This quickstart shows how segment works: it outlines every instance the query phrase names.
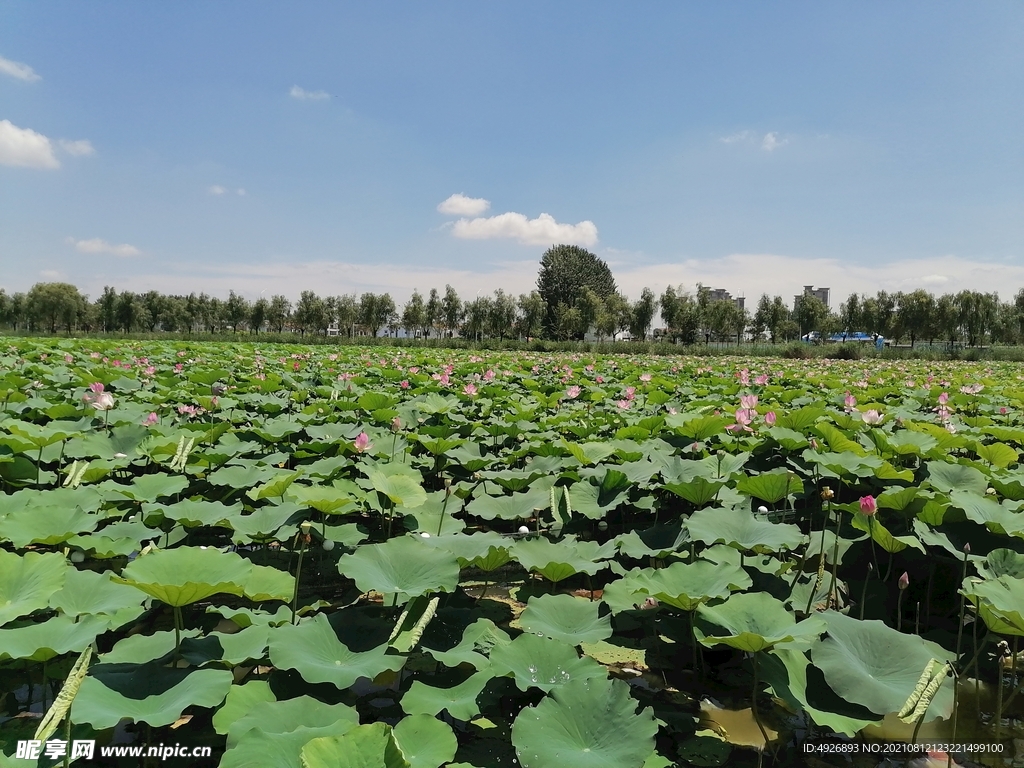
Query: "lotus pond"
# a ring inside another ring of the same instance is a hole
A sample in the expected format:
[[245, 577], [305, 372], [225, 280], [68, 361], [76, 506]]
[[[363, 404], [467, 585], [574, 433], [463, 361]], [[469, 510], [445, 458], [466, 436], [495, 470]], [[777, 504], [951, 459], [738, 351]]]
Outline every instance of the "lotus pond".
[[[281, 346], [251, 344], [130, 343], [7, 339], [0, 361], [0, 766], [37, 765], [14, 756], [19, 739], [67, 737], [113, 743], [212, 745], [219, 766], [439, 768], [645, 768], [728, 765], [902, 765], [909, 755], [878, 752], [878, 745], [963, 743], [987, 750], [954, 753], [957, 764], [1010, 765], [1024, 712], [1024, 665], [1017, 643], [1024, 630], [1024, 373], [1013, 364], [646, 358]], [[808, 750], [821, 742], [858, 747], [836, 754]]]

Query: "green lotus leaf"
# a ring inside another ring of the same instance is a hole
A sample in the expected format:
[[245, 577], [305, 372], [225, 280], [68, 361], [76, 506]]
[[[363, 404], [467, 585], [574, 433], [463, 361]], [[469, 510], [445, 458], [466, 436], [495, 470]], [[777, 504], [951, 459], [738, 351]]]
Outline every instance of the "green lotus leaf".
[[61, 429], [59, 425], [52, 424], [41, 426], [25, 421], [12, 421], [6, 425], [9, 432], [28, 441], [36, 448], [40, 448], [64, 441], [77, 434], [77, 432]]
[[118, 485], [117, 490], [123, 495], [136, 501], [145, 502], [155, 502], [159, 499], [178, 495], [188, 487], [190, 481], [182, 476], [157, 473], [142, 475], [135, 477], [131, 485]]
[[388, 497], [393, 505], [410, 509], [418, 507], [427, 501], [427, 495], [420, 482], [407, 474], [396, 471], [386, 471], [382, 469], [371, 469], [366, 473], [375, 491]]
[[836, 477], [871, 477], [879, 467], [883, 465], [883, 460], [877, 456], [861, 456], [851, 452], [839, 453], [828, 452], [822, 453], [807, 449], [803, 454], [804, 459], [832, 472]]
[[58, 554], [41, 554], [30, 552], [20, 555], [0, 550], [0, 627], [13, 619], [47, 607], [51, 596], [62, 588], [65, 582], [68, 565], [64, 557]]
[[114, 727], [121, 720], [127, 718], [137, 723], [144, 722], [154, 727], [166, 726], [176, 721], [187, 707], [194, 706], [210, 708], [217, 706], [223, 701], [232, 683], [232, 673], [226, 670], [200, 669], [187, 674], [182, 681], [160, 693], [141, 698], [130, 698], [108, 687], [94, 676], [85, 677], [72, 706], [71, 717], [74, 723], [87, 723], [99, 730]]
[[814, 406], [806, 406], [798, 409], [784, 413], [778, 416], [777, 425], [803, 433], [808, 432], [813, 425], [822, 417], [825, 415], [825, 409]]
[[1005, 575], [994, 579], [980, 581], [969, 579], [965, 581], [963, 591], [967, 598], [977, 606], [979, 614], [992, 632], [1024, 637], [1024, 580]]
[[524, 631], [561, 641], [576, 646], [586, 642], [595, 642], [606, 639], [612, 635], [611, 621], [609, 615], [601, 616], [599, 611], [601, 603], [562, 594], [537, 597], [530, 597], [526, 608], [520, 617], [520, 624]]
[[97, 573], [90, 571], [68, 569], [64, 586], [50, 597], [48, 606], [70, 617], [94, 614], [103, 614], [116, 619], [111, 628], [116, 628], [137, 617], [143, 610], [142, 597], [136, 589], [113, 581], [108, 573]]
[[454, 555], [447, 551], [433, 547], [422, 541], [407, 536], [388, 540], [382, 544], [365, 545], [358, 548], [355, 553], [344, 555], [339, 559], [338, 568], [342, 574], [354, 580], [359, 589], [365, 592], [372, 591], [398, 596], [403, 601], [409, 598], [440, 591], [451, 592], [457, 587], [459, 575], [459, 565]]
[[658, 724], [649, 708], [636, 713], [637, 702], [630, 695], [628, 685], [620, 680], [598, 679], [574, 681], [556, 688], [536, 706], [524, 708], [515, 720], [512, 730], [512, 741], [521, 765], [527, 768], [641, 768], [654, 751]]
[[455, 555], [461, 568], [473, 567], [485, 571], [492, 571], [508, 563], [511, 558], [509, 550], [510, 540], [493, 531], [487, 531], [466, 535], [457, 534], [453, 535], [432, 536], [427, 542], [433, 546], [442, 548]]
[[246, 492], [246, 496], [254, 501], [262, 499], [283, 498], [285, 494], [293, 483], [302, 475], [301, 471], [296, 471], [286, 474], [277, 476], [255, 487], [251, 488]]
[[430, 715], [412, 715], [404, 718], [394, 727], [393, 736], [404, 756], [412, 768], [437, 768], [450, 762], [455, 756], [458, 746], [458, 741], [450, 726]]
[[406, 657], [387, 654], [388, 646], [384, 644], [365, 652], [356, 653], [340, 642], [326, 615], [320, 613], [312, 619], [296, 625], [286, 625], [273, 629], [270, 636], [270, 660], [274, 666], [284, 669], [295, 669], [309, 683], [331, 683], [340, 688], [347, 688], [361, 678], [373, 679], [385, 670], [398, 671], [403, 665]]
[[348, 494], [331, 486], [306, 486], [293, 484], [287, 489], [286, 498], [296, 502], [303, 506], [314, 509], [325, 514], [342, 514], [355, 505], [357, 501]]
[[215, 526], [225, 524], [242, 513], [242, 504], [225, 505], [219, 502], [187, 499], [175, 504], [167, 505], [143, 504], [143, 514], [147, 519], [153, 512], [161, 512], [165, 518], [175, 520], [186, 527]]
[[480, 713], [477, 698], [494, 675], [490, 668], [476, 672], [460, 684], [450, 688], [440, 688], [427, 685], [419, 680], [414, 681], [407, 692], [402, 697], [400, 702], [402, 710], [410, 715], [424, 714], [434, 716], [443, 711], [447, 711], [452, 718], [468, 721]]
[[738, 491], [762, 500], [770, 504], [774, 504], [790, 496], [803, 491], [803, 483], [795, 474], [788, 470], [782, 469], [776, 469], [756, 475], [749, 475], [741, 477], [736, 486]]
[[254, 602], [275, 601], [288, 601], [293, 598], [295, 587], [295, 578], [288, 572], [269, 566], [253, 565], [251, 573], [245, 582], [243, 590], [243, 595]]
[[891, 509], [899, 511], [904, 511], [918, 498], [921, 492], [918, 487], [913, 486], [905, 488], [889, 488], [879, 494], [876, 500], [879, 508], [886, 509]]
[[223, 735], [227, 734], [232, 724], [244, 717], [259, 703], [274, 701], [275, 697], [268, 682], [261, 680], [251, 680], [245, 684], [232, 686], [223, 704], [213, 716], [212, 723], [216, 733]]
[[465, 663], [471, 665], [479, 670], [487, 667], [489, 654], [495, 646], [509, 644], [511, 640], [507, 633], [498, 627], [490, 619], [480, 618], [465, 628], [460, 643], [447, 650], [439, 650], [423, 644], [423, 650], [438, 661], [453, 668]]
[[608, 562], [597, 562], [608, 556], [604, 549], [594, 541], [580, 541], [570, 536], [554, 543], [543, 537], [518, 541], [511, 549], [512, 557], [528, 570], [539, 573], [552, 582], [561, 581], [577, 573], [585, 573], [592, 575], [607, 567]]
[[[647, 596], [654, 597], [663, 603], [685, 611], [692, 611], [708, 600], [728, 597], [733, 592], [749, 588], [752, 584], [750, 576], [737, 564], [719, 564], [700, 559], [690, 563], [674, 563], [666, 568], [634, 571], [626, 575], [622, 581], [627, 582], [617, 588], [629, 591], [628, 604], [632, 606], [642, 603]], [[606, 598], [608, 593], [609, 586], [605, 591]]]
[[220, 592], [241, 596], [246, 582], [253, 570], [252, 563], [233, 552], [224, 552], [214, 548], [192, 547], [180, 547], [169, 550], [160, 550], [140, 556], [125, 567], [120, 577], [112, 576], [114, 581], [133, 586], [167, 604], [178, 607], [200, 601]]
[[219, 768], [253, 768], [253, 766], [274, 766], [274, 768], [306, 768], [301, 761], [301, 751], [306, 744], [317, 738], [339, 736], [348, 732], [354, 726], [345, 719], [332, 724], [316, 727], [299, 727], [294, 730], [283, 733], [266, 733], [260, 730], [251, 730], [240, 739], [237, 745], [225, 751], [219, 763]]
[[629, 481], [624, 474], [615, 470], [609, 469], [605, 473], [601, 483], [583, 482], [577, 483], [568, 488], [572, 512], [580, 514], [590, 519], [600, 520], [628, 500]]
[[20, 549], [34, 543], [52, 546], [68, 540], [77, 534], [94, 531], [100, 519], [96, 515], [88, 514], [79, 507], [64, 507], [55, 505], [43, 508], [34, 508], [8, 514], [0, 519], [0, 540], [8, 540]]
[[933, 436], [920, 432], [903, 429], [895, 431], [889, 438], [889, 442], [896, 454], [903, 455], [925, 456], [938, 447], [938, 440]]
[[[100, 655], [99, 660], [104, 664], [137, 664], [141, 665], [164, 657], [173, 652], [175, 645], [175, 634], [173, 630], [163, 630], [148, 635], [142, 634], [130, 635], [118, 641], [109, 652]], [[186, 629], [180, 633], [182, 640], [196, 637], [200, 634], [198, 629]]]
[[1004, 576], [1016, 579], [1024, 579], [1024, 555], [1005, 548], [992, 550], [986, 557], [984, 561], [974, 563], [980, 576], [985, 579], [997, 579]]
[[301, 763], [304, 768], [412, 768], [410, 762], [406, 760], [394, 737], [391, 727], [383, 722], [358, 726], [341, 736], [321, 737], [314, 739], [305, 745], [301, 751]]
[[[811, 646], [811, 661], [823, 674], [830, 687], [842, 700], [862, 706], [879, 716], [899, 712], [912, 693], [926, 665], [933, 659], [941, 662], [954, 659], [954, 655], [937, 644], [912, 635], [899, 632], [880, 621], [854, 619], [832, 610], [821, 614], [827, 623], [827, 635]], [[952, 686], [948, 684], [941, 686], [927, 712], [926, 721], [949, 716], [952, 708]]]
[[244, 543], [254, 540], [261, 540], [273, 538], [280, 536], [285, 537], [294, 533], [294, 528], [285, 527], [287, 522], [301, 509], [289, 501], [278, 505], [271, 504], [260, 507], [250, 514], [243, 514], [235, 515], [228, 521], [235, 532], [232, 537], [233, 541]]
[[987, 487], [987, 481], [985, 475], [979, 470], [974, 467], [961, 464], [952, 464], [941, 461], [931, 461], [926, 463], [927, 473], [927, 482], [935, 489], [947, 493], [957, 490], [973, 492], [978, 495], [984, 495]]
[[774, 523], [755, 517], [750, 511], [740, 508], [710, 509], [696, 510], [684, 523], [692, 539], [708, 544], [723, 543], [743, 551], [751, 551], [763, 554], [797, 549], [806, 540], [803, 534], [796, 525]]
[[982, 444], [978, 443], [976, 446], [976, 452], [981, 459], [996, 467], [1003, 469], [1013, 464], [1018, 463], [1019, 459], [1017, 451], [1010, 446], [1004, 443]]
[[853, 528], [869, 533], [871, 537], [884, 551], [892, 553], [900, 552], [908, 547], [912, 547], [919, 550], [923, 553], [926, 549], [917, 536], [910, 535], [906, 536], [895, 536], [876, 518], [870, 518], [859, 512], [855, 512], [851, 524]]
[[580, 657], [572, 646], [560, 641], [523, 633], [509, 644], [493, 647], [490, 657], [492, 673], [496, 675], [513, 675], [517, 686], [524, 692], [533, 687], [546, 691], [574, 680], [600, 678], [604, 679], [607, 675], [605, 668], [587, 656]]
[[0, 661], [8, 659], [24, 659], [37, 662], [44, 662], [61, 655], [72, 652], [79, 653], [94, 642], [95, 638], [107, 630], [110, 621], [104, 616], [85, 616], [79, 621], [67, 616], [57, 616], [44, 622], [11, 629], [0, 629]]
[[215, 613], [231, 621], [241, 628], [245, 628], [254, 625], [276, 627], [291, 622], [292, 617], [289, 607], [282, 605], [273, 613], [267, 610], [240, 608], [235, 609], [222, 606], [207, 606], [206, 613]]
[[580, 464], [586, 466], [598, 464], [606, 459], [615, 452], [615, 448], [606, 442], [592, 442], [580, 444], [563, 441], [563, 445]]
[[799, 646], [819, 635], [825, 628], [825, 623], [817, 617], [812, 617], [798, 623], [793, 614], [786, 610], [784, 603], [763, 592], [734, 594], [722, 603], [714, 606], [704, 605], [697, 606], [694, 633], [699, 642], [707, 646], [722, 644], [747, 652], [763, 651], [781, 644], [793, 644]]
[[731, 420], [724, 417], [698, 414], [679, 414], [667, 417], [666, 421], [668, 425], [674, 428], [677, 434], [695, 441], [703, 441], [722, 433]]
[[665, 489], [686, 500], [698, 507], [702, 507], [717, 497], [720, 488], [726, 483], [720, 480], [710, 480], [698, 475], [688, 482], [682, 483], [665, 483]]
[[[1024, 538], [1024, 514], [1009, 509], [1007, 504], [1001, 504], [993, 499], [964, 490], [954, 490], [949, 494], [951, 506], [962, 509], [969, 520], [984, 525], [994, 533], [1020, 537]], [[1020, 505], [1016, 502], [1011, 502], [1013, 508]]]
[[443, 492], [428, 493], [425, 502], [409, 511], [405, 516], [404, 520], [406, 528], [417, 533], [427, 532], [431, 537], [456, 534], [465, 529], [466, 524], [454, 514], [459, 512], [462, 502], [456, 496], [448, 496]]
[[814, 424], [813, 431], [823, 438], [831, 451], [840, 454], [850, 452], [862, 457], [866, 452], [862, 446], [852, 440], [839, 429], [831, 424], [824, 422]]
[[[262, 699], [265, 693], [255, 690], [245, 698], [259, 698], [251, 702], [250, 708], [230, 724], [227, 733], [227, 745], [229, 749], [237, 745], [244, 736], [254, 730], [264, 733], [287, 733], [295, 731], [302, 727], [317, 728], [334, 724], [347, 723], [350, 728], [359, 725], [359, 715], [355, 709], [344, 704], [329, 705], [311, 697], [303, 695], [296, 698], [281, 701]], [[229, 702], [225, 701], [225, 709]]]
[[500, 496], [480, 495], [475, 497], [465, 508], [468, 513], [487, 520], [499, 519], [504, 520], [514, 520], [531, 518], [536, 510], [546, 508], [549, 504], [549, 493], [535, 489], [524, 493], [514, 493], [510, 495]]

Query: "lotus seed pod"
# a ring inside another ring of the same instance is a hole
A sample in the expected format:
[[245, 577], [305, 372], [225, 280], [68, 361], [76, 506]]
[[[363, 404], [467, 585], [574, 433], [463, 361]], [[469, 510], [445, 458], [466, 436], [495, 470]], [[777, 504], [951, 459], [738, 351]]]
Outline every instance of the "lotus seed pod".
[[332, 551], [335, 546], [335, 542], [329, 539], [322, 542], [322, 549], [325, 551]]
[[520, 526], [518, 530], [519, 534], [527, 534], [529, 533], [529, 529], [527, 526], [523, 525], [524, 526]]
[[76, 550], [71, 553], [70, 558], [71, 562], [76, 563], [80, 563], [84, 561], [85, 557], [83, 552], [79, 550]]
[[311, 527], [312, 523], [309, 521], [303, 521], [300, 525], [304, 533], [308, 533], [308, 532]]

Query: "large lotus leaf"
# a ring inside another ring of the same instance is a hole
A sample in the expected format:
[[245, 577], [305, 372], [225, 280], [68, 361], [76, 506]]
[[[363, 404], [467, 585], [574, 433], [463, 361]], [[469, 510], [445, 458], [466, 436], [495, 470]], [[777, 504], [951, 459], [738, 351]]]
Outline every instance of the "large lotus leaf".
[[445, 536], [461, 532], [466, 526], [465, 522], [455, 515], [459, 511], [462, 504], [461, 500], [454, 495], [448, 496], [443, 492], [428, 493], [425, 503], [411, 510], [404, 516], [404, 522], [407, 529], [419, 533], [427, 533], [430, 537]]
[[326, 514], [343, 514], [357, 502], [347, 493], [331, 486], [307, 486], [294, 484], [289, 487], [286, 495], [288, 499], [296, 502], [303, 506], [311, 508]]
[[691, 563], [674, 563], [667, 568], [657, 569], [644, 569], [645, 583], [639, 584], [639, 592], [645, 593], [668, 605], [687, 611], [693, 611], [699, 605], [711, 599], [728, 597], [731, 592], [747, 589], [752, 585], [751, 577], [738, 564], [714, 563], [701, 559]]
[[786, 610], [784, 603], [764, 592], [732, 594], [725, 602], [715, 606], [701, 605], [696, 610], [695, 636], [703, 644], [709, 646], [723, 644], [746, 652], [759, 652], [781, 644], [794, 643], [798, 646], [820, 634], [825, 628], [824, 622], [815, 616], [798, 623], [793, 614]]
[[77, 432], [60, 428], [58, 424], [50, 424], [42, 426], [26, 421], [11, 421], [6, 426], [11, 433], [25, 439], [37, 448], [43, 447], [63, 441], [77, 434]]
[[182, 681], [160, 693], [142, 698], [130, 698], [108, 687], [95, 677], [89, 676], [85, 678], [74, 700], [71, 713], [72, 722], [89, 724], [98, 730], [113, 728], [122, 718], [129, 718], [136, 722], [145, 722], [154, 727], [161, 727], [175, 722], [186, 708], [192, 706], [215, 707], [223, 701], [232, 683], [233, 676], [229, 670], [201, 669], [187, 674]]
[[[175, 645], [175, 632], [170, 630], [156, 632], [150, 635], [136, 634], [130, 635], [118, 641], [111, 650], [100, 656], [100, 661], [105, 664], [143, 664], [163, 657], [173, 652]], [[199, 629], [185, 629], [181, 634], [182, 640], [196, 637], [199, 633]]]
[[466, 507], [466, 511], [471, 514], [487, 520], [497, 519], [506, 520], [513, 520], [529, 518], [533, 516], [535, 510], [547, 507], [549, 503], [549, 493], [536, 489], [523, 493], [514, 493], [510, 495], [500, 496], [480, 495], [475, 497]]
[[304, 768], [412, 768], [396, 742], [390, 726], [383, 722], [354, 727], [342, 736], [322, 737], [314, 739], [305, 745], [301, 751], [301, 763]]
[[851, 452], [837, 453], [831, 452], [819, 453], [812, 450], [808, 450], [803, 453], [804, 459], [832, 472], [836, 477], [872, 477], [877, 469], [882, 466], [883, 460], [877, 456], [861, 456]]
[[696, 414], [679, 414], [667, 416], [666, 421], [669, 426], [674, 428], [677, 434], [695, 441], [703, 441], [723, 432], [726, 425], [731, 423], [729, 419], [719, 416]]
[[421, 505], [427, 500], [427, 495], [421, 484], [407, 475], [401, 474], [387, 474], [378, 470], [369, 470], [368, 475], [369, 479], [375, 490], [389, 498], [393, 505], [411, 509]]
[[272, 766], [276, 768], [308, 768], [301, 762], [301, 752], [304, 746], [315, 739], [343, 735], [353, 728], [352, 724], [346, 720], [341, 721], [318, 727], [300, 727], [286, 733], [266, 733], [261, 730], [251, 730], [241, 738], [238, 744], [225, 752], [219, 763], [219, 768], [252, 768], [256, 766]]
[[573, 443], [565, 441], [564, 446], [581, 465], [595, 465], [605, 460], [615, 452], [615, 448], [607, 442], [592, 442], [580, 444]]
[[0, 550], [0, 626], [16, 618], [47, 607], [50, 597], [64, 586], [68, 565], [64, 557], [58, 554], [39, 554], [31, 552], [21, 555]]
[[365, 545], [358, 548], [355, 553], [344, 555], [339, 559], [338, 568], [342, 574], [354, 580], [359, 588], [365, 592], [372, 591], [399, 596], [405, 599], [440, 591], [451, 592], [455, 590], [459, 576], [459, 565], [454, 555], [445, 550], [432, 547], [421, 540], [408, 537], [399, 537], [380, 544]]
[[522, 540], [516, 543], [511, 551], [514, 558], [527, 570], [539, 573], [552, 582], [558, 582], [577, 573], [585, 573], [592, 575], [607, 567], [608, 562], [597, 562], [609, 555], [596, 541], [579, 541], [572, 537], [566, 537], [556, 543], [544, 538]]
[[[811, 647], [811, 661], [823, 674], [829, 685], [841, 699], [864, 707], [879, 716], [899, 712], [912, 693], [926, 665], [933, 659], [941, 662], [954, 659], [954, 654], [936, 644], [914, 635], [899, 632], [880, 621], [855, 619], [833, 611], [828, 611], [820, 615], [827, 621], [827, 635]], [[947, 718], [952, 710], [952, 685], [946, 684], [939, 689], [928, 710], [926, 719]]]
[[808, 674], [821, 673], [809, 663], [806, 653], [785, 647], [778, 647], [760, 657], [759, 662], [763, 679], [771, 686], [775, 696], [786, 702], [792, 711], [807, 713], [815, 724], [830, 728], [837, 733], [853, 737], [868, 725], [879, 721], [867, 711], [859, 712], [857, 707], [842, 702], [826, 684], [816, 685], [808, 682]]
[[1005, 468], [1018, 462], [1019, 458], [1017, 451], [1010, 446], [1004, 443], [995, 443], [986, 445], [978, 443], [976, 446], [976, 452], [980, 458], [994, 466], [1000, 468]]
[[876, 518], [870, 518], [859, 512], [855, 512], [851, 525], [856, 529], [869, 533], [870, 537], [885, 551], [891, 553], [897, 553], [910, 546], [925, 553], [925, 547], [917, 537], [912, 535], [904, 536], [895, 536]]
[[797, 549], [806, 539], [797, 525], [779, 524], [756, 518], [750, 511], [740, 508], [700, 509], [689, 516], [685, 524], [692, 539], [708, 544], [723, 543], [738, 549], [762, 554]]
[[236, 489], [247, 489], [270, 480], [279, 476], [286, 476], [292, 474], [286, 470], [274, 467], [254, 465], [231, 465], [219, 469], [209, 475], [207, 479], [212, 484], [222, 486], [229, 486]]
[[458, 560], [460, 567], [464, 568], [471, 567], [486, 571], [491, 571], [509, 562], [511, 558], [509, 551], [510, 540], [493, 531], [488, 531], [465, 535], [460, 534], [432, 537], [426, 541], [433, 546], [439, 547], [452, 553]]
[[278, 498], [283, 499], [284, 495], [292, 484], [302, 475], [301, 471], [297, 471], [286, 474], [277, 476], [268, 481], [250, 489], [246, 492], [246, 496], [255, 501], [262, 499], [271, 499]]
[[79, 621], [67, 616], [57, 616], [45, 622], [11, 629], [0, 629], [0, 661], [8, 659], [25, 659], [38, 662], [45, 662], [57, 656], [72, 652], [80, 652], [93, 643], [96, 637], [106, 631], [109, 623], [107, 617], [97, 616], [85, 616]]
[[143, 515], [148, 518], [154, 512], [162, 513], [164, 517], [174, 520], [187, 527], [230, 525], [231, 520], [242, 513], [242, 504], [225, 505], [219, 502], [187, 499], [175, 504], [169, 505], [147, 504], [143, 506]]
[[524, 633], [507, 645], [496, 646], [491, 653], [491, 672], [496, 675], [513, 675], [517, 686], [524, 692], [533, 687], [546, 691], [574, 680], [600, 678], [607, 677], [607, 670], [588, 656], [579, 657], [573, 647], [563, 642]]
[[695, 505], [701, 507], [713, 500], [718, 494], [721, 487], [725, 484], [724, 480], [711, 480], [697, 475], [692, 480], [682, 483], [666, 483], [664, 487], [668, 490]]
[[776, 503], [803, 490], [803, 483], [793, 472], [783, 469], [776, 469], [756, 475], [746, 475], [740, 478], [737, 484], [738, 491], [762, 500], [770, 504]]
[[[605, 486], [587, 482], [581, 482], [573, 485], [567, 489], [571, 505], [571, 511], [590, 519], [599, 520], [628, 500], [628, 489], [611, 486], [613, 490], [605, 490]], [[616, 475], [625, 481], [625, 474], [609, 470], [605, 477]]]
[[443, 651], [423, 645], [423, 650], [445, 665], [454, 668], [466, 662], [477, 669], [484, 669], [488, 663], [487, 657], [495, 646], [509, 644], [511, 640], [506, 632], [495, 625], [490, 619], [481, 618], [466, 627], [459, 643], [455, 646]]
[[319, 614], [312, 619], [297, 625], [286, 625], [273, 629], [270, 636], [270, 659], [274, 666], [284, 669], [295, 669], [307, 681], [313, 683], [331, 683], [340, 688], [348, 688], [361, 677], [372, 679], [386, 670], [397, 671], [403, 666], [406, 657], [387, 654], [388, 646], [384, 644], [365, 652], [356, 653], [340, 642], [326, 615]]
[[283, 528], [289, 519], [293, 517], [300, 508], [289, 501], [278, 505], [271, 504], [260, 507], [250, 514], [243, 514], [235, 515], [228, 521], [235, 532], [231, 539], [242, 544], [252, 540], [260, 540], [269, 538], [284, 537], [294, 533], [295, 528]]
[[[288, 733], [303, 727], [315, 728], [340, 723], [348, 723], [351, 728], [359, 724], [359, 715], [355, 709], [344, 704], [329, 705], [306, 695], [295, 698], [279, 701], [265, 699], [252, 702], [251, 708], [230, 724], [227, 733], [227, 748], [235, 747], [245, 735], [254, 730], [264, 733]], [[233, 686], [232, 693], [237, 689]]]
[[520, 624], [524, 631], [562, 641], [577, 646], [585, 642], [596, 642], [610, 637], [612, 633], [610, 616], [600, 614], [601, 603], [562, 594], [537, 597], [530, 597], [526, 608], [520, 617]]
[[11, 513], [0, 519], [0, 541], [5, 540], [12, 542], [19, 549], [34, 543], [52, 546], [68, 540], [78, 534], [93, 531], [100, 520], [98, 516], [87, 513], [79, 507], [53, 505], [42, 508], [33, 508]]
[[394, 727], [393, 736], [404, 756], [412, 768], [437, 768], [450, 762], [455, 756], [458, 746], [458, 741], [450, 726], [430, 715], [412, 715], [404, 718]]
[[104, 614], [110, 616], [116, 616], [120, 626], [138, 616], [143, 611], [142, 602], [143, 598], [135, 588], [112, 581], [108, 572], [98, 573], [91, 571], [68, 569], [64, 585], [61, 589], [51, 595], [49, 602], [50, 607], [72, 617], [89, 614]]
[[[961, 490], [955, 490], [950, 493], [950, 501], [952, 506], [963, 510], [968, 519], [985, 526], [994, 533], [1024, 537], [1024, 513], [1011, 511], [1005, 503], [1001, 504], [990, 498], [967, 491]], [[1011, 502], [1013, 507], [1019, 506], [1019, 502]]]
[[938, 446], [938, 440], [933, 436], [920, 432], [903, 429], [895, 431], [889, 438], [889, 442], [895, 452], [899, 455], [910, 455], [923, 456], [928, 454]]
[[879, 495], [876, 500], [879, 508], [901, 511], [906, 510], [921, 494], [921, 490], [917, 487], [912, 486], [904, 488], [888, 488]]
[[831, 424], [823, 422], [814, 425], [814, 431], [824, 439], [830, 450], [836, 453], [852, 452], [858, 455], [865, 455], [865, 450], [862, 446], [850, 439], [842, 431]]
[[418, 680], [414, 681], [407, 692], [402, 697], [400, 703], [403, 710], [409, 715], [424, 714], [433, 716], [446, 710], [452, 718], [468, 721], [480, 713], [477, 698], [495, 674], [489, 669], [476, 672], [460, 684], [450, 688], [439, 688], [427, 685]]
[[963, 590], [968, 599], [978, 607], [978, 611], [985, 623], [994, 633], [1024, 636], [1024, 580], [1007, 576], [981, 581], [969, 579], [965, 582]]
[[287, 601], [293, 598], [295, 587], [295, 578], [289, 572], [269, 566], [253, 565], [251, 574], [244, 584], [243, 595], [254, 602], [273, 601]]
[[115, 487], [122, 494], [136, 501], [145, 502], [154, 502], [161, 498], [174, 496], [180, 493], [188, 487], [189, 480], [179, 475], [171, 475], [158, 473], [137, 476], [130, 485], [119, 485]]
[[275, 697], [268, 682], [261, 680], [251, 680], [245, 684], [232, 686], [223, 704], [213, 716], [212, 723], [216, 733], [223, 735], [227, 734], [231, 725], [248, 714], [255, 705], [265, 702], [275, 701]]
[[974, 467], [960, 464], [952, 464], [941, 461], [931, 461], [926, 463], [928, 473], [927, 482], [933, 487], [940, 491], [949, 493], [955, 490], [969, 491], [982, 496], [986, 492], [987, 482], [985, 475], [979, 470]]
[[1024, 579], [1024, 555], [1009, 549], [1001, 548], [994, 550], [987, 555], [984, 561], [975, 563], [980, 576], [985, 579], [996, 579], [1003, 576], [1007, 576], [1016, 579]]
[[598, 679], [575, 681], [557, 688], [536, 706], [524, 708], [515, 720], [512, 730], [512, 741], [521, 765], [526, 768], [641, 768], [654, 751], [658, 724], [649, 708], [636, 713], [637, 702], [630, 695], [629, 685], [619, 680]]
[[124, 568], [121, 577], [112, 577], [115, 581], [133, 586], [161, 601], [177, 607], [200, 601], [220, 592], [242, 596], [245, 584], [252, 572], [252, 563], [233, 552], [223, 552], [215, 548], [193, 547], [180, 547], [169, 550], [159, 550], [139, 557]]

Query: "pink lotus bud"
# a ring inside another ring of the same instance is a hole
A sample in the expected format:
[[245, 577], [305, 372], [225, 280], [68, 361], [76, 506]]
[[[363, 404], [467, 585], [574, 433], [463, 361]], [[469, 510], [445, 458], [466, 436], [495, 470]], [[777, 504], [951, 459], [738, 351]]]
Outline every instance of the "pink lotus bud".
[[400, 430], [402, 426], [400, 417], [396, 416], [391, 420], [391, 426], [392, 430], [396, 432]]
[[745, 395], [740, 397], [740, 404], [743, 409], [755, 409], [758, 403], [758, 395]]
[[473, 396], [477, 395], [477, 389], [475, 385], [471, 383], [465, 385], [463, 390], [466, 395]]
[[776, 415], [774, 411], [770, 411], [765, 414], [765, 422], [770, 426], [774, 426], [777, 420]]
[[104, 385], [100, 382], [95, 382], [90, 384], [89, 388], [91, 392], [96, 394], [100, 394], [104, 392]]
[[353, 447], [358, 453], [362, 453], [373, 447], [372, 446], [368, 436], [365, 432], [361, 432], [354, 441]]
[[949, 394], [947, 392], [943, 392], [938, 396], [938, 401], [939, 405], [944, 405], [948, 402], [949, 398]]
[[901, 591], [907, 589], [909, 585], [909, 576], [907, 572], [904, 572], [900, 577], [898, 583], [899, 588]]
[[877, 510], [877, 504], [875, 498], [870, 495], [859, 498], [860, 511], [867, 516], [872, 516], [876, 514]]
[[963, 549], [966, 554], [968, 554], [971, 552], [971, 548], [969, 542], [965, 544]]
[[847, 392], [844, 400], [844, 404], [847, 409], [852, 409], [856, 404], [856, 398]]
[[152, 426], [156, 424], [158, 420], [158, 416], [155, 412], [151, 412], [146, 418], [144, 422], [144, 426]]

